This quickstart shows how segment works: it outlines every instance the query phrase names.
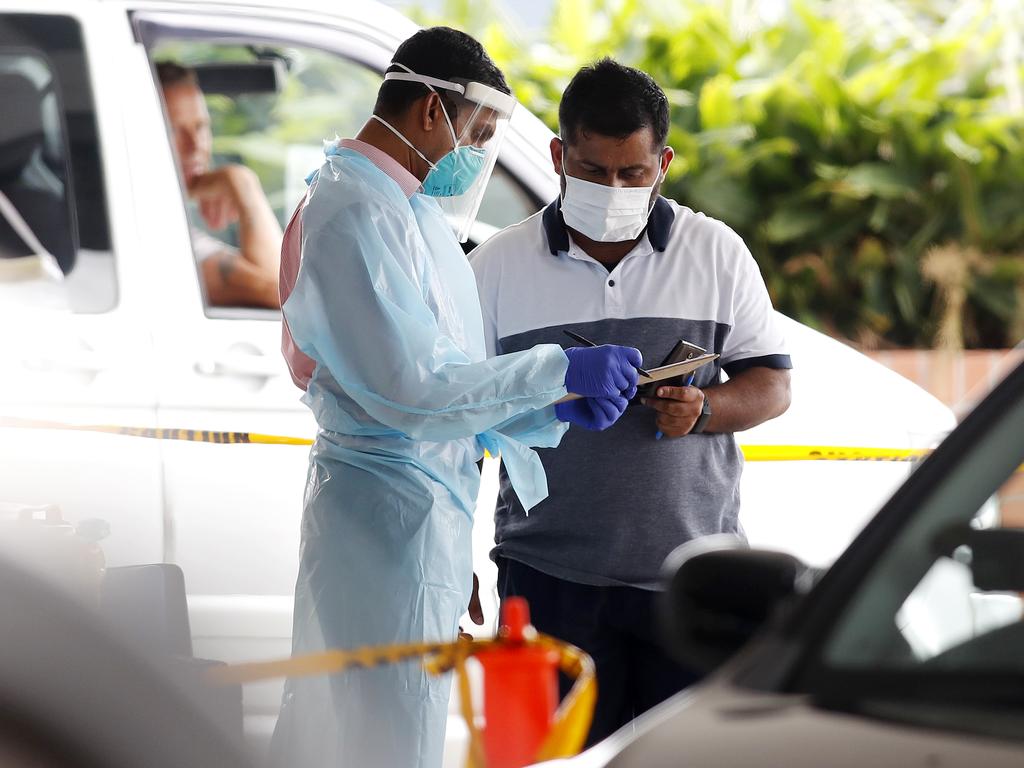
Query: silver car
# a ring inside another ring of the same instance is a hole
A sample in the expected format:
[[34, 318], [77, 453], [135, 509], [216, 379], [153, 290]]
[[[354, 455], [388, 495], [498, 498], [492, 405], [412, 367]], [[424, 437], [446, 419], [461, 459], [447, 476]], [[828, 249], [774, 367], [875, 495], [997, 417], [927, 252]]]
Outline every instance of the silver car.
[[1021, 766], [1024, 762], [1024, 473], [1024, 363], [1015, 369], [907, 480], [837, 562], [822, 577], [789, 555], [744, 548], [731, 540], [704, 541], [681, 548], [669, 561], [670, 583], [664, 606], [665, 641], [682, 662], [714, 671], [704, 683], [673, 698], [578, 757], [555, 764], [562, 768], [702, 766]]

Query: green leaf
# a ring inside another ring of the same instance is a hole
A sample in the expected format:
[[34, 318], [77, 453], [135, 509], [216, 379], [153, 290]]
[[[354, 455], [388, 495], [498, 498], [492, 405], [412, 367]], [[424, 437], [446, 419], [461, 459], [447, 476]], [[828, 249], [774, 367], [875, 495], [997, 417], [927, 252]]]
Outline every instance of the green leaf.
[[943, 132], [942, 137], [942, 142], [945, 147], [951, 151], [954, 155], [968, 163], [977, 164], [981, 162], [983, 158], [982, 151], [968, 144], [954, 131], [950, 129]]
[[919, 196], [918, 186], [919, 180], [917, 175], [905, 169], [881, 163], [862, 163], [850, 169], [840, 178], [834, 188], [838, 193], [861, 199], [872, 197], [887, 199], [899, 199], [916, 200]]
[[758, 214], [758, 204], [748, 187], [722, 169], [716, 169], [687, 179], [687, 191], [682, 198], [694, 208], [724, 221], [736, 230], [747, 230], [755, 221]]
[[723, 128], [734, 125], [738, 120], [739, 116], [732, 90], [732, 78], [724, 74], [719, 74], [706, 81], [701, 90], [699, 100], [699, 106], [702, 128], [708, 130]]
[[763, 232], [767, 241], [771, 243], [785, 243], [800, 239], [812, 232], [822, 224], [822, 211], [817, 208], [781, 208], [773, 213], [765, 222], [763, 226]]

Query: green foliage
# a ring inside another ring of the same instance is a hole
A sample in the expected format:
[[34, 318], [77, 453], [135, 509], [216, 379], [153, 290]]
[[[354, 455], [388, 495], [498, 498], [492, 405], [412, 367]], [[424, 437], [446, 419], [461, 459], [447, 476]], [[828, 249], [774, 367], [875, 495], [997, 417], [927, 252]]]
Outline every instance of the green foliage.
[[[725, 221], [743, 237], [757, 258], [777, 308], [801, 321], [867, 345], [930, 346], [938, 342], [997, 347], [1018, 343], [1024, 323], [1024, 248], [1024, 116], [1004, 108], [1004, 88], [998, 77], [1002, 37], [1012, 33], [991, 22], [985, 2], [970, 23], [908, 40], [863, 29], [801, 6], [783, 22], [739, 36], [720, 7], [688, 0], [641, 3], [636, 0], [558, 0], [546, 40], [525, 46], [484, 3], [455, 2], [441, 17], [478, 37], [505, 72], [519, 100], [556, 130], [559, 95], [578, 68], [607, 54], [648, 72], [664, 87], [671, 104], [670, 143], [677, 152], [663, 192], [681, 202]], [[959, 268], [947, 269], [951, 252]]]

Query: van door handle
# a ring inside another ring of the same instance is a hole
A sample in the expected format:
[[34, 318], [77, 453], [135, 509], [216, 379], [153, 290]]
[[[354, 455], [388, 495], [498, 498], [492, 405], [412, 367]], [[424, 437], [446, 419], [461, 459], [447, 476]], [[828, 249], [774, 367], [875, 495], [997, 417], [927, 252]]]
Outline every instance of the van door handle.
[[45, 356], [24, 358], [23, 364], [26, 369], [36, 372], [51, 373], [79, 373], [98, 374], [109, 369], [112, 361], [99, 354], [86, 351], [75, 351], [57, 358]]
[[215, 358], [197, 361], [195, 365], [196, 372], [205, 376], [228, 376], [267, 379], [282, 375], [285, 371], [284, 360], [273, 358], [261, 354], [230, 352]]

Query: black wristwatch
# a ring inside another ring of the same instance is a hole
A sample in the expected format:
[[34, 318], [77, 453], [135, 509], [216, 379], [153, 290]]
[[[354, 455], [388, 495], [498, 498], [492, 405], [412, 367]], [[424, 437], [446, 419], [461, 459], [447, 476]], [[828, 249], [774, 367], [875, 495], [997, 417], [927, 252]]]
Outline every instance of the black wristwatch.
[[699, 434], [703, 432], [712, 415], [712, 411], [709, 400], [703, 390], [701, 390], [703, 399], [702, 409], [699, 416], [689, 434]]

